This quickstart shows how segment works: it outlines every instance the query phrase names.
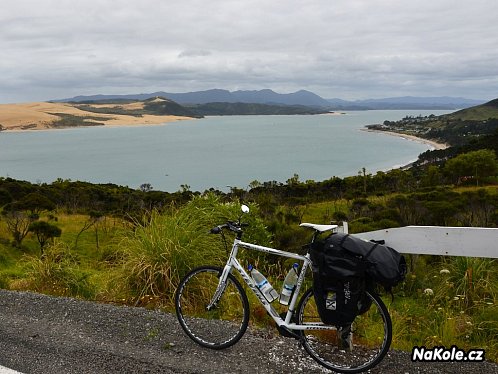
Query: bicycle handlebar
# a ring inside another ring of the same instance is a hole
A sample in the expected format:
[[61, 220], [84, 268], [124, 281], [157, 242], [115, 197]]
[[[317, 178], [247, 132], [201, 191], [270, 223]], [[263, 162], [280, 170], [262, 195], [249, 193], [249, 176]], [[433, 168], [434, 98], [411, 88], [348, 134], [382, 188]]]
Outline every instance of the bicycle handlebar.
[[242, 234], [242, 227], [246, 227], [250, 225], [248, 223], [244, 223], [229, 221], [225, 224], [216, 226], [210, 230], [210, 233], [214, 234], [218, 234], [222, 232], [223, 229], [228, 228], [229, 230], [238, 234]]

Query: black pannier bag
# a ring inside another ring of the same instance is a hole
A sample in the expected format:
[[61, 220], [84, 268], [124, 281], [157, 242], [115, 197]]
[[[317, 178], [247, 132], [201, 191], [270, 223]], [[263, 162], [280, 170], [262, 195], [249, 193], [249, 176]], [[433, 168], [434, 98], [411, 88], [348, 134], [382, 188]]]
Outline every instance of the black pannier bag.
[[325, 324], [330, 324], [339, 327], [348, 326], [353, 322], [357, 315], [367, 312], [371, 305], [371, 301], [367, 296], [365, 292], [365, 278], [351, 277], [347, 279], [339, 279], [327, 278], [314, 275], [313, 281], [314, 296], [320, 318]]
[[336, 233], [329, 236], [325, 241], [325, 247], [336, 247], [338, 246], [349, 253], [362, 261], [366, 265], [365, 272], [367, 277], [371, 280], [382, 285], [385, 289], [389, 290], [404, 280], [407, 270], [406, 261], [403, 255], [392, 248], [384, 245], [378, 242], [366, 241], [347, 234]]
[[[389, 290], [404, 279], [406, 272], [406, 263], [404, 257], [392, 248], [374, 242], [370, 242], [341, 233], [334, 233], [322, 241], [316, 241], [311, 245], [310, 252], [313, 268], [313, 283], [315, 299], [320, 317], [324, 323], [339, 326], [343, 326], [351, 323], [357, 315], [364, 313], [370, 308], [371, 300], [365, 292], [367, 282], [371, 285], [372, 281], [380, 284]], [[330, 297], [335, 292], [335, 296]]]
[[357, 257], [344, 250], [338, 246], [326, 246], [327, 239], [324, 241], [317, 241], [312, 244], [310, 251], [313, 267], [313, 285], [315, 302], [322, 322], [340, 327], [350, 325], [357, 315], [364, 313], [370, 308], [371, 301], [367, 296], [365, 292], [366, 286], [365, 275], [365, 263]]

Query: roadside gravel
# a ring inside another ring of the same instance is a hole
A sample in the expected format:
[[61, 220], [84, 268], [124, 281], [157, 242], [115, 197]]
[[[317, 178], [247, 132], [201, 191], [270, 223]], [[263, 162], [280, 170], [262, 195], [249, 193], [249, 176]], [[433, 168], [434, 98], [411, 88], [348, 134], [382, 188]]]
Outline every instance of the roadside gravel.
[[[90, 302], [67, 298], [58, 298], [32, 293], [0, 290], [0, 365], [28, 374], [77, 373], [160, 373], [170, 374], [191, 373], [321, 373], [328, 372], [314, 362], [298, 344], [295, 340], [278, 336], [275, 329], [250, 331], [234, 346], [223, 351], [214, 351], [200, 347], [184, 335], [174, 315], [158, 311]], [[439, 374], [470, 373], [498, 373], [498, 365], [489, 362], [475, 363], [412, 363], [409, 353], [392, 351], [371, 373], [435, 373]]]

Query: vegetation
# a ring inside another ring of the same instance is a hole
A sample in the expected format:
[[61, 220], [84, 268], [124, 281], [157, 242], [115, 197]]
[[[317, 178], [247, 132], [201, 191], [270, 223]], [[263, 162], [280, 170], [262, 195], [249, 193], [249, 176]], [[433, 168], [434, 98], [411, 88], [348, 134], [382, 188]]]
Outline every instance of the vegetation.
[[485, 104], [455, 112], [451, 114], [439, 116], [432, 115], [423, 117], [421, 116], [416, 117], [408, 116], [399, 121], [385, 121], [380, 125], [371, 125], [366, 127], [374, 130], [385, 131], [393, 131], [417, 136], [428, 139], [434, 139], [455, 146], [462, 146], [479, 139], [484, 136], [495, 133], [498, 129], [498, 98]]
[[239, 103], [213, 102], [215, 103], [199, 104], [188, 106], [189, 109], [198, 114], [203, 116], [214, 115], [285, 115], [308, 114], [319, 114], [326, 113], [329, 111], [304, 106], [302, 105], [275, 105], [251, 103]]
[[101, 126], [105, 124], [101, 122], [94, 122], [97, 121], [106, 121], [109, 119], [105, 117], [91, 116], [78, 116], [65, 113], [49, 113], [61, 118], [51, 123], [51, 127], [58, 128], [74, 127], [85, 126]]
[[[300, 181], [298, 175], [291, 176], [286, 183], [253, 181], [248, 189], [232, 188], [229, 194], [218, 191], [192, 192], [186, 185], [174, 193], [156, 191], [146, 182], [137, 190], [111, 184], [99, 185], [60, 179], [50, 184], [35, 184], [0, 177], [0, 287], [39, 292], [172, 310], [172, 297], [180, 277], [190, 268], [204, 263], [221, 264], [228, 253], [219, 236], [208, 235], [209, 228], [238, 216], [240, 200], [251, 205], [250, 224], [245, 240], [299, 252], [309, 239], [309, 232], [297, 226], [302, 221], [326, 222], [348, 220], [351, 233], [408, 225], [434, 225], [498, 227], [497, 150], [498, 134], [496, 130], [448, 150], [425, 152], [412, 168], [369, 174], [363, 169], [357, 175], [344, 178], [333, 177], [324, 181]], [[489, 359], [498, 361], [498, 264], [496, 260], [458, 257], [409, 256], [410, 271], [404, 283], [396, 288], [396, 299], [385, 298], [394, 319], [394, 347], [409, 350], [415, 345], [456, 345], [462, 349], [485, 348]], [[263, 272], [278, 289], [291, 262], [283, 262], [273, 256], [241, 252], [244, 265], [252, 263]], [[252, 311], [253, 323], [265, 321], [261, 308], [257, 307]]]
[[[154, 115], [173, 115], [200, 118], [210, 115], [285, 115], [308, 114], [318, 114], [327, 113], [327, 110], [314, 108], [302, 105], [276, 105], [252, 103], [240, 103], [218, 102], [202, 104], [181, 105], [171, 100], [161, 97], [156, 97], [141, 101], [124, 99], [85, 101], [71, 104], [81, 110], [93, 113], [125, 115], [140, 117], [147, 114]], [[57, 113], [55, 114], [63, 118], [66, 122], [77, 121], [77, 117]], [[98, 120], [106, 120], [101, 118], [88, 116], [82, 124], [87, 124], [89, 120], [93, 119]], [[142, 104], [142, 109], [135, 106], [132, 110], [127, 104]]]
[[[106, 100], [88, 101], [76, 103], [71, 103], [80, 110], [96, 113], [126, 115], [141, 117], [144, 115], [168, 115], [183, 116], [197, 118], [201, 118], [202, 116], [175, 102], [162, 97], [157, 97], [148, 99], [142, 101], [138, 100], [124, 100], [120, 99], [114, 100]], [[131, 109], [124, 106], [130, 104], [135, 103], [142, 104], [142, 108]]]

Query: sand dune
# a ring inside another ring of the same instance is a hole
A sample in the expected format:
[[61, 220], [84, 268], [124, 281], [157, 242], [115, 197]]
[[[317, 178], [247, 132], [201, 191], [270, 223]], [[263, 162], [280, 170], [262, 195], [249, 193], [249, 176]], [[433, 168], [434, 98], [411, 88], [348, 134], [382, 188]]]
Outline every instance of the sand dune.
[[[72, 104], [64, 103], [34, 102], [36, 103], [8, 104], [0, 104], [0, 130], [15, 131], [34, 130], [60, 128], [62, 126], [54, 126], [54, 123], [62, 118], [56, 113], [66, 114], [78, 117], [96, 117], [93, 119], [86, 119], [83, 121], [90, 121], [100, 123], [104, 125], [124, 126], [125, 125], [143, 125], [160, 124], [173, 121], [193, 118], [169, 115], [144, 115], [140, 117], [128, 115], [94, 113], [79, 109]], [[135, 102], [128, 104], [92, 104], [91, 106], [97, 108], [112, 108], [130, 110], [143, 109], [143, 102]]]

